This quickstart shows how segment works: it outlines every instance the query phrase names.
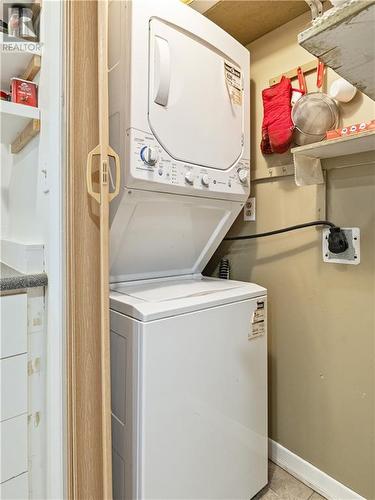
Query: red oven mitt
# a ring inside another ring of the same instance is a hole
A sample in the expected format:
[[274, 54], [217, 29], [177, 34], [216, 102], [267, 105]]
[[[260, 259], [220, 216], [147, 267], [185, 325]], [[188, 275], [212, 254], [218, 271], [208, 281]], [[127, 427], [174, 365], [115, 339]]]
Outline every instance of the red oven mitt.
[[290, 79], [283, 76], [280, 82], [262, 91], [262, 95], [264, 112], [262, 127], [262, 139], [260, 147], [263, 154], [282, 153], [286, 152], [289, 148], [292, 141], [293, 131], [293, 123], [291, 117], [291, 99], [292, 89]]

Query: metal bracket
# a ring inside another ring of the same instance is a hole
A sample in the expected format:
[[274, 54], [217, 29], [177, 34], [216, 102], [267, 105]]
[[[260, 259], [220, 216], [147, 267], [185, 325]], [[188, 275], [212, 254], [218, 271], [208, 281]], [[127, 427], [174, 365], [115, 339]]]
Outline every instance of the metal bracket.
[[323, 13], [323, 6], [321, 1], [319, 0], [305, 0], [308, 5], [309, 5], [311, 12], [313, 21], [318, 17], [320, 17]]

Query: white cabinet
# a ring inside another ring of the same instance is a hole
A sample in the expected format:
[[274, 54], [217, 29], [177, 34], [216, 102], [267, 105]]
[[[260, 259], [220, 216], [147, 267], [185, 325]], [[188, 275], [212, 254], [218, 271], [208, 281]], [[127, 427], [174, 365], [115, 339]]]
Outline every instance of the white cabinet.
[[21, 294], [2, 296], [0, 298], [0, 313], [1, 325], [0, 334], [1, 338], [0, 347], [0, 359], [3, 358], [27, 352], [27, 296], [25, 292]]
[[0, 485], [0, 500], [25, 500], [29, 498], [28, 487], [28, 473], [24, 473], [9, 480]]
[[27, 364], [27, 293], [22, 293], [13, 295], [0, 296], [1, 337], [0, 346], [0, 444], [1, 451], [0, 470], [0, 499], [9, 500], [14, 498], [23, 499], [28, 498], [28, 483], [27, 470], [28, 464], [27, 449], [28, 374]]
[[0, 374], [1, 388], [0, 386], [1, 397], [0, 420], [2, 421], [19, 415], [27, 412], [27, 384], [28, 380], [27, 369], [27, 354], [23, 354], [0, 360]]
[[25, 414], [14, 418], [0, 422], [0, 439], [1, 455], [0, 482], [6, 481], [27, 471], [27, 415]]

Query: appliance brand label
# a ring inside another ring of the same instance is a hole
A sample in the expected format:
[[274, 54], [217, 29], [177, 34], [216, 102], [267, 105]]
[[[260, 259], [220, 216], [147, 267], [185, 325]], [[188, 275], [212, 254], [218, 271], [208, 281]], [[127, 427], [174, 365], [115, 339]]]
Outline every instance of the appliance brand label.
[[265, 332], [265, 308], [264, 301], [257, 301], [257, 307], [253, 314], [249, 332], [248, 335], [248, 341], [256, 337], [263, 335]]
[[241, 71], [237, 68], [228, 62], [224, 60], [224, 69], [225, 79], [229, 95], [233, 104], [242, 105], [242, 80]]

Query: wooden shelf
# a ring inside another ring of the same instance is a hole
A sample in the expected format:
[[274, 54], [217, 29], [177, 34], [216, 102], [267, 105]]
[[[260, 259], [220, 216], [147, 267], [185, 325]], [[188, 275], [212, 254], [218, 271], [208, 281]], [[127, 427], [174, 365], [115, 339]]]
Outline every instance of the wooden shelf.
[[200, 11], [205, 10], [204, 15], [231, 35], [241, 43], [246, 46], [251, 42], [281, 26], [309, 10], [307, 3], [303, 1], [255, 1], [249, 0], [245, 1], [219, 0], [221, 1], [205, 0], [195, 0], [190, 4], [194, 10]]
[[375, 56], [374, 31], [375, 0], [352, 0], [343, 5], [326, 11], [324, 15], [317, 19], [311, 27], [298, 35], [298, 43], [309, 52], [318, 58], [369, 97], [375, 100], [375, 81], [374, 74]]
[[375, 131], [362, 132], [362, 133], [336, 139], [322, 141], [317, 143], [310, 144], [293, 148], [290, 152], [295, 156], [302, 155], [313, 158], [325, 159], [350, 155], [364, 152], [375, 151]]
[[10, 144], [12, 153], [16, 153], [22, 150], [25, 146], [33, 137], [39, 133], [40, 125], [40, 112], [38, 108], [20, 104], [4, 101], [0, 101], [1, 129], [1, 143]]
[[[38, 17], [40, 14], [40, 12], [42, 4], [42, 0], [33, 0], [31, 9], [32, 8], [34, 19]], [[27, 2], [26, 1], [25, 6], [29, 6], [31, 4]]]

